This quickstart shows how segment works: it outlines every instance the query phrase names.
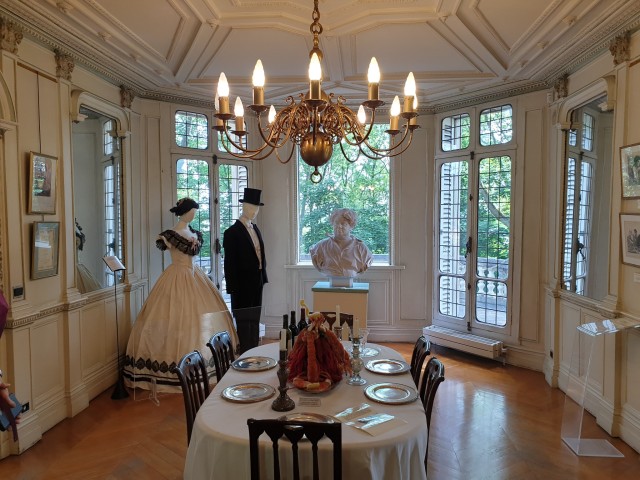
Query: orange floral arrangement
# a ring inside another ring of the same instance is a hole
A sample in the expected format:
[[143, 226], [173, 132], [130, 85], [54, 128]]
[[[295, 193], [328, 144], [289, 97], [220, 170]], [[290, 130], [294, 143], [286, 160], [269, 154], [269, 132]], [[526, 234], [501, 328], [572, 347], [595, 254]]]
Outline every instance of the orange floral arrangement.
[[321, 313], [311, 313], [309, 317], [309, 327], [298, 334], [293, 348], [289, 356], [289, 379], [296, 387], [309, 391], [326, 391], [334, 384], [340, 381], [345, 373], [351, 374], [350, 357], [341, 342], [333, 332], [324, 325], [325, 319]]

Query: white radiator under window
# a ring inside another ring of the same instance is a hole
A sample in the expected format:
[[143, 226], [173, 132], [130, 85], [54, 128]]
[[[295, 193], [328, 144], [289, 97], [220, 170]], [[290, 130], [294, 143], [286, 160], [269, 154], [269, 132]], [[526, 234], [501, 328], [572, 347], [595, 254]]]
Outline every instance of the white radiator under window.
[[480, 356], [493, 359], [500, 359], [505, 362], [506, 347], [504, 347], [503, 342], [468, 333], [432, 325], [423, 328], [423, 334], [432, 344], [439, 345], [474, 354]]

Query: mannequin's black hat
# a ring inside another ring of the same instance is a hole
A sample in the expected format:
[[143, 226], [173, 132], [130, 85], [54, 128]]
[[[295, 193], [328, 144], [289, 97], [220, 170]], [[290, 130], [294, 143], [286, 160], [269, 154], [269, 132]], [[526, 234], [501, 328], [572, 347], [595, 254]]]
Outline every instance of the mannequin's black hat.
[[178, 201], [175, 206], [170, 209], [170, 212], [174, 213], [177, 216], [181, 216], [186, 213], [192, 209], [198, 209], [199, 205], [196, 201], [190, 198], [186, 197], [179, 200]]
[[248, 203], [259, 206], [263, 206], [265, 204], [261, 202], [261, 190], [252, 188], [244, 187], [244, 193], [243, 198], [238, 201], [244, 203]]

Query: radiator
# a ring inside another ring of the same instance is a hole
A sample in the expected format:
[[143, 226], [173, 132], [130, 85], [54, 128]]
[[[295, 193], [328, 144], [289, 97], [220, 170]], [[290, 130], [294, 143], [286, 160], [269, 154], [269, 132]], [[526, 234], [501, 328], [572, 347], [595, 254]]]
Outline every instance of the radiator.
[[505, 364], [506, 347], [504, 347], [503, 342], [482, 337], [472, 334], [432, 325], [423, 328], [423, 334], [431, 343], [474, 354], [480, 356], [493, 359], [501, 359]]

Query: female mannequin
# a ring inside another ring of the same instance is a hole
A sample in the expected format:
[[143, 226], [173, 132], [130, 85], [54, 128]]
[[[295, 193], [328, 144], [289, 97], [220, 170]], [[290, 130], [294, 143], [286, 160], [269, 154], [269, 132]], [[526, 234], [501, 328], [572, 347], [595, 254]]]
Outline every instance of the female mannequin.
[[178, 222], [172, 229], [161, 232], [156, 242], [158, 249], [170, 251], [172, 262], [161, 275], [149, 295], [138, 316], [129, 339], [125, 360], [124, 376], [127, 386], [151, 389], [156, 385], [158, 391], [172, 392], [181, 390], [177, 377], [169, 371], [171, 365], [177, 363], [183, 355], [197, 349], [206, 357], [209, 350], [205, 345], [213, 334], [225, 330], [229, 332], [233, 343], [237, 346], [237, 337], [232, 318], [220, 293], [204, 271], [193, 262], [194, 256], [199, 255], [203, 242], [202, 234], [189, 225], [195, 216], [198, 205], [193, 199], [183, 198], [170, 211], [180, 217]]

